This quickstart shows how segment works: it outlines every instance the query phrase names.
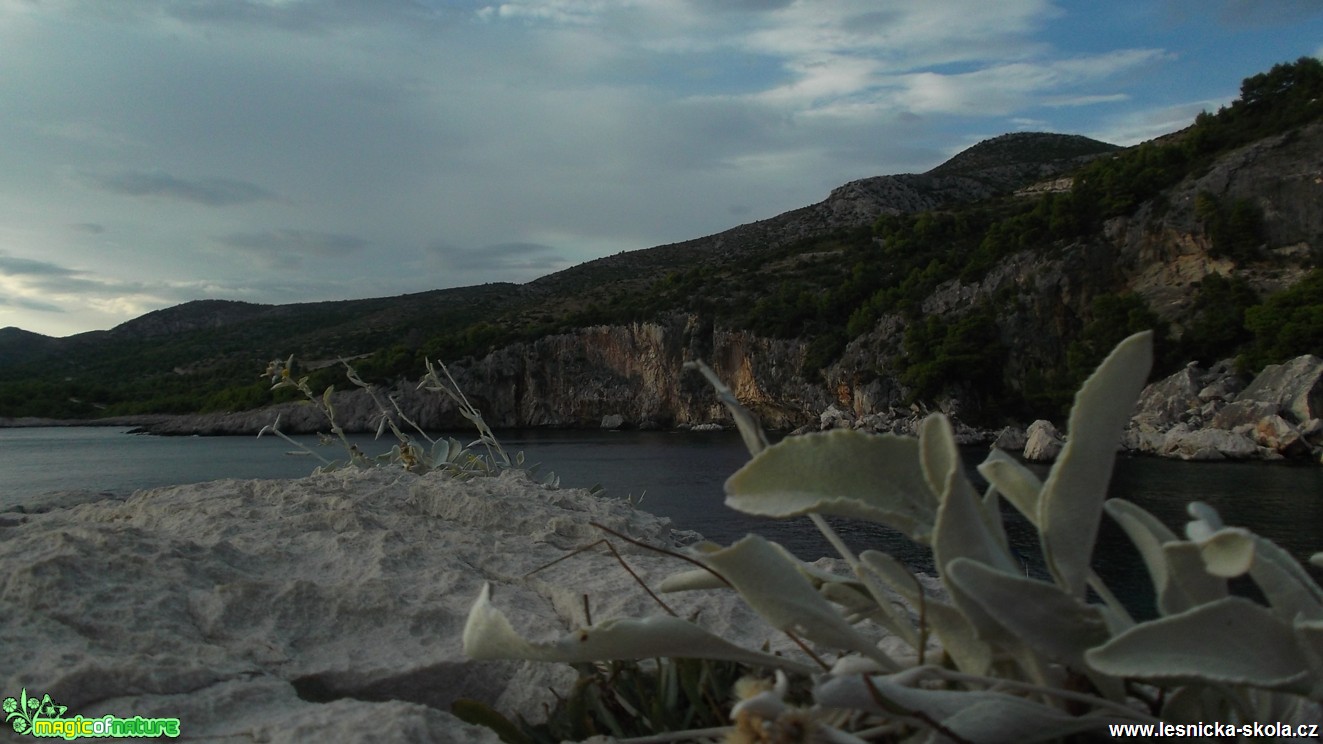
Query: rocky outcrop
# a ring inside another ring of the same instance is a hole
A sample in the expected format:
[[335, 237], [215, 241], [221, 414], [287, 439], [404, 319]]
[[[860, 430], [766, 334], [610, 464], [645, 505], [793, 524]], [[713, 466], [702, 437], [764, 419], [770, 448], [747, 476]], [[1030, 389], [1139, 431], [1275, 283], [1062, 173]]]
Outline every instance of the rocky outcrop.
[[1241, 391], [1229, 361], [1219, 363], [1207, 371], [1192, 364], [1165, 379], [1146, 386], [1122, 443], [1123, 447], [1134, 452], [1191, 460], [1251, 459], [1323, 459], [1323, 420], [1323, 360], [1308, 354], [1281, 365], [1269, 365]]
[[[88, 494], [31, 511], [0, 512], [0, 560], [6, 568], [0, 587], [0, 689], [67, 706], [67, 716], [177, 717], [182, 738], [217, 741], [303, 742], [445, 741], [496, 744], [495, 733], [462, 723], [448, 712], [453, 701], [464, 696], [537, 721], [554, 690], [567, 691], [576, 675], [566, 666], [520, 662], [472, 662], [463, 655], [460, 640], [468, 610], [485, 582], [494, 585], [493, 598], [521, 632], [540, 641], [583, 625], [586, 601], [594, 620], [661, 613], [617, 562], [602, 551], [579, 554], [530, 576], [530, 572], [604, 536], [591, 520], [650, 545], [674, 548], [698, 537], [674, 532], [664, 520], [580, 491], [543, 489], [516, 472], [464, 482], [397, 471], [346, 470], [290, 481], [230, 481], [157, 489], [119, 500]], [[754, 649], [769, 639], [778, 652], [799, 654], [732, 594], [690, 592], [666, 598], [679, 613]], [[612, 541], [636, 573], [651, 583], [688, 566], [623, 541]]]
[[[614, 428], [690, 427], [729, 421], [728, 414], [702, 376], [684, 370], [685, 362], [703, 358], [768, 429], [785, 430], [813, 421], [830, 400], [824, 387], [806, 382], [799, 375], [805, 345], [802, 341], [762, 338], [749, 332], [718, 329], [693, 315], [677, 314], [662, 322], [590, 327], [497, 349], [481, 359], [466, 359], [449, 367], [461, 389], [492, 427], [600, 428], [608, 417], [620, 417]], [[317, 407], [301, 402], [252, 411], [194, 416], [126, 419], [154, 434], [253, 434], [280, 416], [283, 431], [309, 433], [327, 429], [327, 420]], [[378, 392], [381, 399], [393, 398], [410, 419], [427, 429], [468, 428], [449, 398], [405, 382]], [[393, 405], [383, 406], [362, 390], [336, 390], [331, 399], [339, 426], [350, 432], [376, 431], [383, 408], [393, 413]]]
[[1025, 445], [1023, 451], [1024, 459], [1031, 461], [1052, 461], [1059, 455], [1064, 445], [1064, 438], [1050, 422], [1045, 420], [1036, 420], [1028, 427]]
[[1237, 399], [1241, 401], [1255, 401], [1276, 406], [1280, 412], [1299, 424], [1323, 416], [1323, 359], [1307, 354], [1283, 364], [1267, 366], [1244, 390]]

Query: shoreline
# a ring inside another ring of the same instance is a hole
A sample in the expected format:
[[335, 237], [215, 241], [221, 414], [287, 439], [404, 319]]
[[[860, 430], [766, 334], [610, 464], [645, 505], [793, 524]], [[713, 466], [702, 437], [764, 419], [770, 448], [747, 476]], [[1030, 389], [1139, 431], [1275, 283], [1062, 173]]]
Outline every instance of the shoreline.
[[[1154, 430], [1139, 412], [1118, 443], [1117, 456], [1168, 461], [1242, 463], [1275, 463], [1301, 467], [1323, 466], [1323, 455], [1312, 449], [1308, 455], [1302, 447], [1303, 437], [1287, 441], [1284, 453], [1277, 448], [1279, 434], [1276, 429], [1257, 439], [1249, 428], [1239, 433], [1218, 428]], [[211, 414], [140, 414], [91, 419], [57, 419], [38, 417], [0, 418], [0, 430], [48, 428], [125, 428], [125, 434], [164, 437], [252, 437], [280, 417], [282, 433], [298, 436], [323, 434], [328, 430], [324, 419], [315, 427], [304, 421], [292, 425], [283, 407], [249, 411]], [[1001, 449], [1028, 463], [1051, 464], [1065, 443], [1067, 437], [1049, 425], [1040, 442], [1032, 443], [1034, 428], [1045, 422], [1039, 421], [1027, 428], [1011, 426], [996, 430], [971, 428], [956, 420], [957, 442], [963, 448]], [[847, 418], [834, 408], [823, 414], [821, 427], [806, 426], [793, 430], [767, 430], [781, 438], [841, 428], [850, 428], [874, 434], [891, 433], [903, 436], [917, 436], [918, 418], [878, 421], [876, 417]], [[494, 432], [526, 431], [698, 433], [735, 431], [733, 423], [707, 423], [669, 427], [532, 425], [494, 428]], [[429, 433], [440, 435], [471, 431], [471, 426], [464, 422], [451, 427], [429, 428]], [[344, 432], [351, 435], [369, 435], [377, 433], [377, 427], [345, 425]], [[1315, 428], [1310, 435], [1323, 433]]]

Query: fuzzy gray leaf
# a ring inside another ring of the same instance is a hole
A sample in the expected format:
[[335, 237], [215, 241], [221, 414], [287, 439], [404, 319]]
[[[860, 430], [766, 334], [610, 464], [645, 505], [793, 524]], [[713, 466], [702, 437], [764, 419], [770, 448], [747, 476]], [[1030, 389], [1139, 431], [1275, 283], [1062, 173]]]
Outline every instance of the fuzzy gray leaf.
[[851, 430], [834, 431], [788, 438], [762, 451], [725, 481], [726, 505], [751, 515], [785, 518], [814, 512], [878, 522], [898, 530], [919, 541], [928, 541], [934, 523], [936, 498], [929, 487], [920, 460], [917, 440], [891, 435], [871, 435]]
[[1103, 503], [1106, 496], [1121, 432], [1130, 417], [1152, 364], [1152, 332], [1142, 332], [1123, 340], [1100, 365], [1077, 393], [1068, 423], [1068, 440], [1043, 487], [1037, 524], [1042, 532], [1043, 554], [1054, 577], [1071, 595], [1083, 597]]
[[858, 633], [828, 601], [823, 598], [810, 582], [797, 568], [797, 561], [787, 556], [782, 549], [758, 535], [749, 535], [727, 549], [702, 555], [699, 559], [730, 582], [752, 609], [777, 629], [795, 633], [814, 642], [834, 648], [854, 651], [885, 664], [891, 661], [879, 652], [876, 645]]
[[1086, 658], [1095, 669], [1114, 676], [1157, 681], [1195, 681], [1251, 686], [1302, 693], [1308, 693], [1310, 674], [1292, 628], [1264, 607], [1239, 597], [1227, 597], [1179, 614], [1140, 624], [1117, 636], [1106, 644], [1087, 653]]
[[947, 566], [947, 574], [964, 593], [978, 602], [986, 613], [1029, 646], [1049, 659], [1067, 664], [1082, 672], [1085, 668], [1084, 652], [1106, 642], [1110, 634], [1106, 623], [1099, 610], [1066, 593], [1058, 585], [995, 570], [967, 559], [958, 559]]
[[1043, 483], [1033, 472], [1021, 464], [1016, 459], [999, 449], [993, 449], [985, 461], [977, 467], [979, 473], [1031, 523], [1037, 525], [1039, 501]]

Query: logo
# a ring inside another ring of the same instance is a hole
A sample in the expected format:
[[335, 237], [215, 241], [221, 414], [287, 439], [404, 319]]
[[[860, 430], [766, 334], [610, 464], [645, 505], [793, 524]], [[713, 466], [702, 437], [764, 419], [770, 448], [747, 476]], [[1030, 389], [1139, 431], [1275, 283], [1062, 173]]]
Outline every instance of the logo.
[[42, 738], [60, 738], [71, 740], [82, 737], [89, 738], [129, 737], [136, 738], [167, 736], [173, 738], [179, 736], [180, 724], [178, 718], [145, 718], [138, 716], [123, 719], [112, 714], [89, 719], [82, 716], [64, 717], [68, 707], [56, 704], [48, 694], [29, 697], [24, 687], [19, 697], [6, 697], [0, 703], [6, 721], [16, 733]]

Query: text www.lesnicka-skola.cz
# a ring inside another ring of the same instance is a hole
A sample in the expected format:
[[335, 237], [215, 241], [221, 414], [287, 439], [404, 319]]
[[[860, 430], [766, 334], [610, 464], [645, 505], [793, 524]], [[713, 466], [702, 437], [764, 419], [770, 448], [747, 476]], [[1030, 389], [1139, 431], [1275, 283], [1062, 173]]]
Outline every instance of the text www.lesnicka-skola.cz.
[[1238, 737], [1283, 737], [1314, 738], [1319, 736], [1320, 724], [1254, 723], [1238, 724], [1209, 723], [1175, 724], [1165, 723], [1154, 724], [1109, 724], [1109, 734], [1115, 737]]

